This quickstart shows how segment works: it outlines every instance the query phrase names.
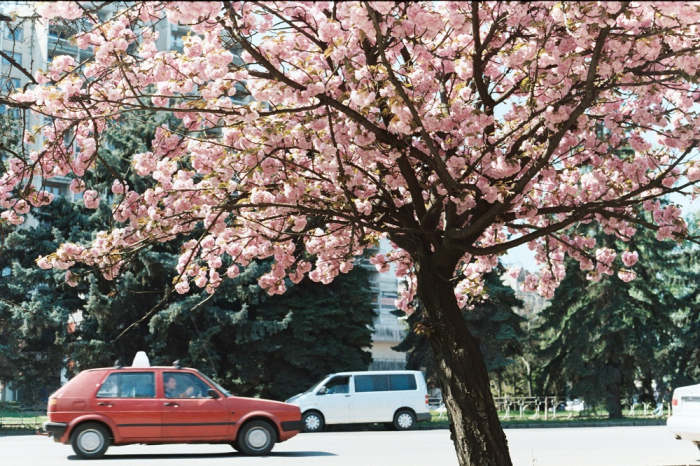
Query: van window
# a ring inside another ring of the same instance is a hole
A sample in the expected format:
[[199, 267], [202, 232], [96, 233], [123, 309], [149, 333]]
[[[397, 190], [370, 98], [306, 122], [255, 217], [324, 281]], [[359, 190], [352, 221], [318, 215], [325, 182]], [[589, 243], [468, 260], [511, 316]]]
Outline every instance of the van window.
[[415, 376], [412, 374], [398, 374], [394, 375], [389, 376], [391, 390], [394, 391], [412, 390], [416, 390], [417, 386]]
[[155, 397], [155, 378], [151, 371], [146, 373], [114, 373], [109, 376], [102, 385], [96, 395], [97, 398], [151, 398]]
[[391, 375], [361, 375], [355, 376], [355, 392], [388, 391], [395, 391], [416, 390], [417, 386], [414, 374], [393, 374]]
[[326, 390], [325, 392], [326, 394], [349, 393], [349, 376], [338, 376], [329, 380], [325, 385]]

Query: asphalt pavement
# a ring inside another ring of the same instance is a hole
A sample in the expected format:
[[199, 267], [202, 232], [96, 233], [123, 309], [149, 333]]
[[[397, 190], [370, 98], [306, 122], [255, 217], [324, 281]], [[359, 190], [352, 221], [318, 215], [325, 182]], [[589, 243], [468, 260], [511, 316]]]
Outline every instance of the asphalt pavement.
[[[374, 431], [366, 432], [333, 432], [314, 434], [301, 434], [284, 443], [276, 445], [272, 453], [265, 457], [244, 457], [226, 445], [162, 445], [156, 446], [136, 445], [110, 448], [101, 463], [110, 466], [159, 466], [200, 465], [205, 466], [222, 464], [240, 466], [258, 465], [271, 466], [347, 466], [369, 465], [395, 466], [458, 466], [448, 430], [402, 432]], [[543, 429], [510, 429], [506, 430], [514, 466], [663, 466], [700, 465], [700, 452], [692, 443], [675, 440], [664, 425], [651, 427], [606, 427]], [[0, 466], [47, 466], [76, 465], [76, 458], [70, 446], [54, 443], [51, 439], [40, 436], [0, 436]]]

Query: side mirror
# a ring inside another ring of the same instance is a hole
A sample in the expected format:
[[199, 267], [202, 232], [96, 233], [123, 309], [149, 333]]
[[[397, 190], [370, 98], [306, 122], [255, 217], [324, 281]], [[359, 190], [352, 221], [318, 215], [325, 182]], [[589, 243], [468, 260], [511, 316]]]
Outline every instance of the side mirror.
[[320, 390], [317, 391], [317, 395], [325, 395], [327, 392], [327, 388], [324, 386], [318, 389]]
[[217, 391], [213, 389], [209, 388], [207, 392], [207, 396], [214, 399], [218, 399], [220, 397]]

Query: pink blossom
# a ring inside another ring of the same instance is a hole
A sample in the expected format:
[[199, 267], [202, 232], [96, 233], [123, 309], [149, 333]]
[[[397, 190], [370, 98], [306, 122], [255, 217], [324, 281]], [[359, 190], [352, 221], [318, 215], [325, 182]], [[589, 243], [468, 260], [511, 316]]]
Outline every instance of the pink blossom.
[[65, 281], [69, 286], [74, 287], [78, 285], [77, 277], [69, 270], [67, 270], [65, 274]]
[[76, 193], [80, 193], [84, 191], [86, 187], [86, 186], [84, 181], [78, 178], [71, 180], [71, 182], [69, 188], [71, 192]]
[[111, 191], [115, 194], [124, 194], [129, 189], [128, 184], [120, 180], [114, 180], [113, 185], [112, 183]]
[[46, 2], [37, 2], [36, 10], [39, 15], [46, 19], [53, 19], [58, 17], [69, 20], [78, 18], [83, 15], [83, 11], [78, 4], [79, 3], [74, 1]]
[[629, 282], [635, 279], [637, 275], [636, 274], [635, 272], [627, 270], [622, 270], [618, 272], [618, 277], [625, 282]]
[[100, 200], [98, 193], [94, 190], [88, 190], [83, 193], [83, 199], [85, 206], [89, 209], [95, 209], [99, 206]]
[[622, 260], [626, 267], [631, 267], [637, 262], [638, 258], [638, 254], [635, 250], [635, 252], [625, 251], [622, 255]]

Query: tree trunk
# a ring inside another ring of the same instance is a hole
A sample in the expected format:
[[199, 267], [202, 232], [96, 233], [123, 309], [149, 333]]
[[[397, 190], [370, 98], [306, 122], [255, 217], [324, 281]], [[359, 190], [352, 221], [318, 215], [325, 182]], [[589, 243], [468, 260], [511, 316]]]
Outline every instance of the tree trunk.
[[614, 377], [610, 384], [608, 386], [608, 395], [606, 403], [610, 419], [618, 419], [623, 417], [621, 395], [621, 376], [620, 371], [614, 367], [612, 369]]
[[490, 389], [488, 375], [477, 340], [470, 334], [454, 293], [454, 286], [451, 280], [456, 262], [451, 258], [439, 266], [434, 253], [416, 262], [417, 290], [422, 309], [427, 337], [434, 351], [436, 372], [442, 391], [444, 402], [452, 422], [450, 429], [460, 466], [510, 466], [511, 462], [506, 438], [501, 426]]
[[521, 359], [525, 365], [526, 367], [526, 378], [528, 393], [528, 397], [532, 397], [532, 377], [530, 364], [528, 362], [525, 357], [521, 357]]

